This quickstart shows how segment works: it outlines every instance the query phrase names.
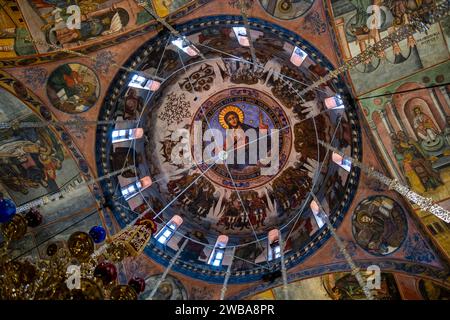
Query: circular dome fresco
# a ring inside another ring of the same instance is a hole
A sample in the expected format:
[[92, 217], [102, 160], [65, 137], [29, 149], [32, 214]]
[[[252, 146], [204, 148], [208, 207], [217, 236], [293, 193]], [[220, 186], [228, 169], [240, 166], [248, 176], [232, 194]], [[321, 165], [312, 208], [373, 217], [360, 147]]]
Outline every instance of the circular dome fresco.
[[352, 228], [353, 236], [356, 241], [363, 249], [372, 254], [378, 256], [383, 256], [391, 254], [400, 248], [407, 235], [407, 220], [404, 211], [399, 203], [388, 197], [384, 196], [371, 196], [358, 204], [352, 216]]
[[[356, 188], [358, 171], [336, 160], [318, 141], [329, 142], [355, 157], [360, 157], [360, 134], [354, 106], [348, 104], [343, 108], [332, 108], [324, 99], [347, 95], [341, 80], [334, 80], [304, 95], [298, 92], [334, 68], [322, 54], [296, 34], [261, 20], [251, 19], [251, 26], [257, 63], [252, 62], [249, 48], [239, 38], [238, 27], [243, 27], [240, 17], [220, 17], [194, 20], [176, 28], [191, 41], [192, 51], [186, 52], [177, 47], [176, 38], [163, 32], [142, 46], [124, 66], [142, 71], [141, 76], [152, 75], [163, 80], [154, 92], [128, 86], [133, 75], [125, 72], [117, 74], [110, 89], [111, 94], [104, 103], [100, 120], [136, 120], [137, 124], [117, 123], [114, 128], [99, 127], [97, 143], [99, 174], [106, 174], [134, 163], [135, 168], [103, 184], [104, 194], [122, 228], [143, 213], [151, 215], [158, 224], [158, 232], [145, 252], [156, 261], [166, 264], [187, 237], [188, 242], [174, 268], [193, 277], [221, 282], [234, 251], [231, 282], [256, 280], [274, 268], [272, 250], [281, 237], [286, 240], [285, 256], [288, 267], [292, 267], [314, 252], [330, 236], [325, 224], [310, 210], [311, 194], [317, 195], [335, 227], [342, 220]], [[143, 128], [143, 138], [111, 144], [112, 130], [135, 128]], [[151, 186], [141, 190], [133, 197], [129, 198], [119, 191], [147, 175], [152, 181]], [[223, 242], [225, 257], [218, 266], [210, 263], [218, 237]], [[171, 221], [178, 221], [169, 239], [158, 241], [162, 229]]]

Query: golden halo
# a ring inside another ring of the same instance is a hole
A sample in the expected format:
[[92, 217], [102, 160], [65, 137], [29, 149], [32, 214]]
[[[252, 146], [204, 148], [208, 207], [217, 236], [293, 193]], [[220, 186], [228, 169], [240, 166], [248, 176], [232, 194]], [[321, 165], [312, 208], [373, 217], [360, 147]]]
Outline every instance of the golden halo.
[[364, 222], [362, 221], [363, 217], [369, 217], [371, 220], [372, 218], [369, 214], [369, 213], [364, 210], [362, 210], [358, 212], [356, 218], [359, 223], [365, 225], [365, 224], [369, 224], [372, 222]]
[[244, 123], [244, 114], [242, 110], [238, 107], [233, 105], [227, 105], [229, 106], [225, 106], [220, 112], [218, 118], [220, 125], [225, 129], [229, 129], [227, 124], [225, 120], [225, 115], [230, 112], [235, 112], [238, 116], [240, 123]]

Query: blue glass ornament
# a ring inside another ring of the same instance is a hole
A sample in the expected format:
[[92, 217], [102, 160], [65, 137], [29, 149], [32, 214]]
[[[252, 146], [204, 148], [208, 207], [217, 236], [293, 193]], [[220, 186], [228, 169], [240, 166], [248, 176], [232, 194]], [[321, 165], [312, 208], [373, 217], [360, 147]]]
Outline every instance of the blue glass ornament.
[[89, 234], [94, 241], [96, 243], [100, 243], [104, 241], [106, 237], [106, 232], [104, 228], [100, 226], [95, 226], [90, 229]]
[[4, 223], [9, 222], [13, 218], [16, 213], [16, 206], [15, 204], [12, 200], [8, 199], [0, 198], [0, 223]]

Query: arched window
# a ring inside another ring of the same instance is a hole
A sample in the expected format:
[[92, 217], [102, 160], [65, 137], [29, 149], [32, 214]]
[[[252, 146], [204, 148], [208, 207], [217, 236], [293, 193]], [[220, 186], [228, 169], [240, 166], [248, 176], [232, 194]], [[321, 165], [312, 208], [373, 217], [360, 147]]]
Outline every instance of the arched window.
[[280, 258], [281, 256], [281, 249], [279, 240], [280, 234], [279, 230], [277, 229], [272, 229], [268, 234], [268, 241], [267, 260], [269, 261]]
[[298, 47], [294, 47], [290, 60], [294, 65], [298, 67], [303, 63], [307, 56], [307, 55], [308, 54]]
[[340, 109], [345, 108], [344, 102], [339, 94], [334, 95], [336, 96], [329, 97], [324, 100], [326, 108], [331, 109]]
[[131, 78], [131, 80], [128, 85], [135, 88], [147, 90], [154, 91], [158, 90], [160, 86], [160, 82], [156, 81], [157, 80], [147, 79], [146, 77], [136, 74]]
[[233, 30], [238, 41], [240, 45], [246, 47], [250, 46], [249, 39], [247, 35], [247, 32], [245, 27], [233, 27]]
[[147, 176], [141, 179], [136, 181], [121, 188], [121, 192], [125, 200], [129, 200], [135, 196], [141, 191], [151, 186], [152, 182], [151, 178]]
[[184, 38], [179, 38], [177, 39], [172, 41], [172, 44], [176, 46], [184, 52], [190, 56], [195, 56], [199, 54], [199, 50], [186, 39]]
[[316, 222], [320, 230], [321, 227], [325, 225], [325, 223], [324, 219], [322, 215], [325, 214], [320, 212], [320, 208], [318, 204], [317, 204], [315, 200], [312, 200], [310, 206], [311, 209]]
[[135, 128], [133, 129], [124, 129], [114, 130], [112, 133], [112, 143], [117, 143], [142, 138], [144, 132], [142, 128]]
[[218, 267], [220, 267], [222, 263], [224, 256], [226, 246], [228, 242], [228, 236], [224, 235], [220, 235], [217, 239], [213, 250], [208, 260], [208, 264]]
[[334, 162], [347, 171], [350, 172], [351, 168], [351, 161], [348, 159], [334, 152], [333, 151], [332, 157], [332, 161]]
[[155, 236], [158, 242], [164, 245], [168, 242], [175, 232], [180, 226], [183, 222], [183, 220], [180, 216], [176, 215], [171, 218], [171, 219]]

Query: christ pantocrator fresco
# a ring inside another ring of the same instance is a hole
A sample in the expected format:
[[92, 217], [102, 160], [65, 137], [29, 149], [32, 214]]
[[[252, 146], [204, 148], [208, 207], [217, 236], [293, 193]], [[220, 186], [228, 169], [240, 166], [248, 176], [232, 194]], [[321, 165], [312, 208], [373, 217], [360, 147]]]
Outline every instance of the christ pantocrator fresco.
[[[192, 221], [220, 233], [237, 235], [255, 231], [264, 233], [277, 219], [287, 220], [302, 204], [311, 187], [317, 148], [315, 133], [307, 128], [315, 127], [308, 121], [302, 121], [306, 115], [301, 113], [299, 99], [293, 91], [282, 89], [288, 87], [274, 70], [281, 69], [277, 60], [267, 61], [267, 67], [259, 71], [257, 78], [251, 80], [251, 87], [246, 85], [247, 73], [251, 74], [247, 66], [238, 62], [225, 60], [198, 66], [187, 74], [181, 73], [168, 88], [167, 98], [161, 100], [147, 116], [148, 128], [157, 128], [148, 135], [147, 149], [155, 148], [163, 152], [159, 154], [148, 154], [155, 180], [167, 182], [158, 184], [158, 191], [167, 199], [162, 202], [167, 202], [183, 193], [172, 205], [177, 214], [188, 215]], [[210, 156], [198, 159], [195, 153], [195, 147], [204, 150], [213, 140], [192, 141], [198, 129], [204, 139], [207, 130], [212, 129], [221, 134], [223, 139], [215, 145]], [[212, 93], [207, 90], [195, 90], [181, 83], [190, 77], [203, 72], [208, 69], [208, 79], [217, 90]], [[188, 161], [174, 162], [171, 157], [181, 151], [176, 146], [184, 140], [184, 136], [171, 139], [178, 130], [187, 130], [189, 134]], [[264, 170], [271, 165], [266, 161], [276, 154], [278, 165], [272, 174], [264, 174]], [[221, 151], [227, 152], [227, 156], [223, 162], [207, 162]], [[172, 99], [184, 95], [182, 104], [172, 104]], [[328, 120], [323, 117], [317, 119], [319, 126], [326, 126]], [[307, 232], [307, 236], [317, 229], [316, 225]], [[297, 121], [305, 130], [297, 130]], [[271, 134], [272, 130], [277, 130], [277, 136]], [[319, 110], [320, 106], [314, 105], [315, 111]], [[263, 143], [266, 148], [262, 148], [262, 138], [266, 138]], [[300, 76], [291, 71], [294, 77]]]
[[[225, 107], [220, 111], [218, 120], [221, 126], [229, 133], [231, 133], [224, 142], [223, 149], [224, 151], [235, 154], [232, 163], [227, 167], [237, 170], [243, 169], [249, 165], [261, 165], [259, 161], [251, 161], [252, 156], [251, 152], [256, 153], [256, 157], [261, 156], [258, 146], [258, 139], [264, 139], [264, 136], [268, 136], [267, 141], [270, 146], [270, 137], [268, 134], [269, 125], [265, 124], [262, 112], [260, 110], [258, 117], [259, 123], [257, 128], [244, 122], [245, 115], [243, 111], [237, 106], [230, 105]], [[248, 130], [253, 131], [256, 135], [256, 139], [250, 140], [248, 134]], [[246, 158], [242, 161], [239, 161], [239, 152], [243, 152]], [[256, 148], [251, 149], [254, 145]]]

